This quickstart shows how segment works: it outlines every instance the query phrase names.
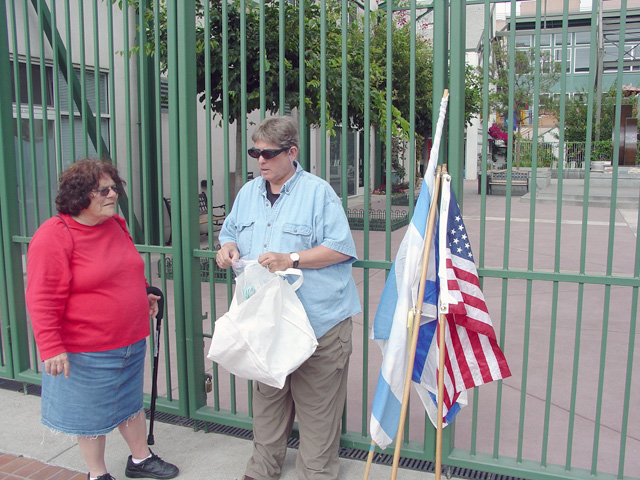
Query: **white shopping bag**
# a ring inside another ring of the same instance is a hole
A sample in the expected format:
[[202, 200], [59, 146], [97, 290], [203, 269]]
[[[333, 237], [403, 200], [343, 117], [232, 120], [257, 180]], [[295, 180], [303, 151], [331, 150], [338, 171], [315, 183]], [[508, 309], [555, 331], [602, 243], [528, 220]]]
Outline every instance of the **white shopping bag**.
[[[246, 269], [236, 280], [237, 286], [229, 311], [216, 321], [208, 358], [214, 361], [234, 375], [251, 380], [256, 380], [277, 388], [282, 388], [288, 375], [296, 369], [313, 354], [318, 344], [313, 330], [303, 307], [295, 292], [303, 282], [302, 272], [298, 269], [290, 269], [272, 274], [272, 278], [263, 285], [255, 288], [247, 287], [242, 275], [249, 275], [250, 271]], [[299, 277], [292, 285], [286, 280], [285, 275], [295, 275]], [[251, 268], [266, 269], [258, 265]], [[256, 276], [264, 279], [264, 274]]]

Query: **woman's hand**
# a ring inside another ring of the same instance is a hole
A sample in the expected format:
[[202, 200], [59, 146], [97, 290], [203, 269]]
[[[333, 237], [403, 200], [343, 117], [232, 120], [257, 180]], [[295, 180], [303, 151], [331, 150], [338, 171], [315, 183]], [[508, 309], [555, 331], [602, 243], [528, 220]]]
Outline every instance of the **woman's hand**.
[[291, 267], [292, 265], [292, 261], [289, 254], [285, 253], [271, 252], [266, 253], [262, 254], [258, 257], [258, 261], [263, 267], [267, 268], [270, 272], [283, 271]]
[[149, 308], [149, 313], [150, 317], [156, 318], [157, 315], [159, 310], [157, 301], [162, 298], [161, 297], [150, 293], [146, 296], [148, 296]]
[[216, 255], [216, 262], [219, 268], [225, 269], [229, 267], [240, 259], [240, 254], [237, 245], [233, 242], [227, 242], [219, 249]]
[[69, 377], [70, 371], [70, 366], [66, 352], [62, 353], [48, 359], [44, 360], [46, 374], [54, 377], [60, 374], [64, 373], [65, 378]]

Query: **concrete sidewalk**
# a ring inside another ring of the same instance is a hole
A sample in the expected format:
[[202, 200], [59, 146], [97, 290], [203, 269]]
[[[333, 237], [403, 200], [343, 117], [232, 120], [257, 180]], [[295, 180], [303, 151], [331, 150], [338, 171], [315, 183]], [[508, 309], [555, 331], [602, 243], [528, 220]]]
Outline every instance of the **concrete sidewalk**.
[[[86, 467], [82, 459], [75, 436], [54, 433], [40, 424], [40, 397], [32, 394], [26, 395], [21, 391], [0, 388], [0, 480], [86, 480]], [[167, 424], [156, 421], [154, 425], [154, 452], [166, 460], [176, 464], [180, 469], [179, 480], [221, 479], [230, 480], [241, 479], [252, 448], [251, 441], [231, 436], [194, 430], [188, 427]], [[125, 480], [124, 470], [129, 452], [126, 444], [118, 432], [114, 431], [107, 435], [106, 462], [111, 474], [119, 480]], [[366, 465], [363, 461], [340, 458], [340, 479], [362, 479]], [[295, 465], [296, 449], [289, 449], [281, 478], [283, 480], [296, 480]], [[403, 469], [398, 472], [398, 478], [404, 480], [429, 480], [433, 474], [413, 470]], [[391, 467], [373, 463], [369, 477], [370, 480], [390, 479]]]

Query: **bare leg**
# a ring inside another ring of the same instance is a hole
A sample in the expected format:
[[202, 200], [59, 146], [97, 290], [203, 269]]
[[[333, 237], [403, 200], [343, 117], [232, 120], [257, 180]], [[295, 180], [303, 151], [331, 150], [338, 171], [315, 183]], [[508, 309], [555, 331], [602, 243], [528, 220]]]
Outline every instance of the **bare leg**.
[[118, 428], [121, 434], [127, 443], [131, 452], [133, 458], [138, 459], [143, 459], [149, 456], [150, 452], [147, 443], [146, 418], [143, 409], [134, 417], [120, 424]]
[[89, 469], [89, 476], [96, 478], [107, 473], [107, 471], [104, 456], [105, 452], [106, 438], [105, 434], [96, 437], [78, 436], [78, 444], [83, 458]]

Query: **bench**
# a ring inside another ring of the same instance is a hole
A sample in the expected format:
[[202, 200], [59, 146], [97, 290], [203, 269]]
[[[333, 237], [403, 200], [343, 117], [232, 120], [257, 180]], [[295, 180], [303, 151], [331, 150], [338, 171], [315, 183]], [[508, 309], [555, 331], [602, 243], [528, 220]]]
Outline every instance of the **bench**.
[[[492, 186], [496, 185], [501, 186], [507, 186], [508, 174], [508, 170], [505, 169], [501, 170], [493, 170], [489, 172], [488, 187], [488, 194], [492, 194]], [[511, 170], [511, 186], [524, 186], [527, 193], [529, 190], [529, 176], [527, 171]]]
[[208, 221], [211, 217], [214, 233], [220, 230], [226, 217], [225, 204], [211, 206], [211, 215], [209, 215], [208, 200], [205, 192], [201, 192], [199, 195], [199, 221], [201, 234], [208, 234]]
[[[199, 218], [200, 234], [204, 235], [208, 234], [208, 219], [211, 218], [214, 232], [218, 232], [221, 228], [226, 217], [225, 204], [210, 207], [212, 210], [212, 214], [209, 218], [208, 211], [208, 205], [206, 193], [199, 193]], [[163, 198], [165, 208], [164, 211], [164, 239], [165, 245], [171, 245], [171, 199], [164, 197]]]

